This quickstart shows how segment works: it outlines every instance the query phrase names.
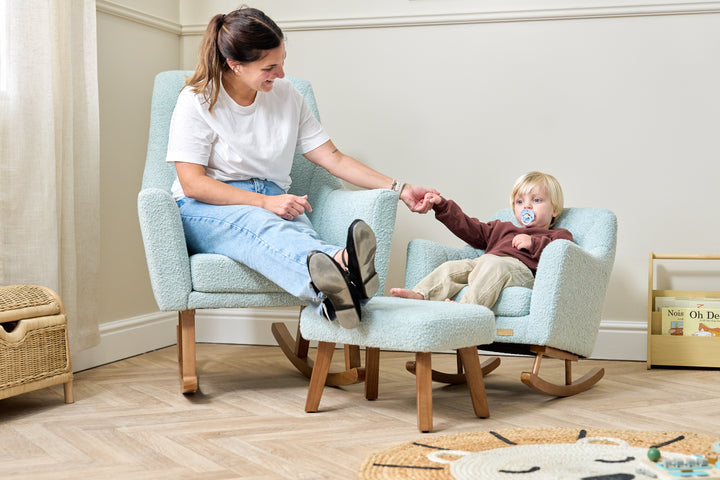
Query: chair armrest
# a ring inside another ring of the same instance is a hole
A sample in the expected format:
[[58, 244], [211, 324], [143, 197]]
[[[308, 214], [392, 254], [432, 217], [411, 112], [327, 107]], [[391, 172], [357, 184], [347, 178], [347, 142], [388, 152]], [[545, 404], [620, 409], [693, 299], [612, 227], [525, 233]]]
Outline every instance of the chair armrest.
[[405, 284], [405, 288], [411, 289], [416, 285], [426, 276], [443, 263], [452, 260], [458, 260], [470, 258], [474, 258], [484, 253], [484, 251], [467, 246], [460, 248], [446, 246], [429, 240], [421, 239], [414, 239], [409, 242], [407, 254]]
[[575, 353], [582, 356], [591, 356], [598, 333], [608, 282], [612, 267], [612, 259], [596, 257], [576, 244], [567, 240], [557, 240], [552, 242], [543, 250], [537, 271], [530, 308], [529, 328], [536, 331], [537, 337], [547, 337], [548, 345]]
[[312, 205], [313, 210], [309, 216], [315, 229], [323, 240], [329, 243], [344, 247], [347, 239], [347, 230], [352, 221], [359, 218], [364, 220], [373, 230], [377, 238], [376, 263], [376, 270], [380, 277], [380, 295], [383, 290], [389, 264], [391, 244], [397, 211], [398, 199], [398, 194], [388, 189], [356, 190], [333, 189], [316, 196], [315, 204]]
[[187, 310], [188, 295], [192, 289], [189, 257], [180, 215], [176, 202], [167, 191], [157, 188], [145, 188], [138, 194], [138, 214], [151, 282], [156, 302], [161, 310]]

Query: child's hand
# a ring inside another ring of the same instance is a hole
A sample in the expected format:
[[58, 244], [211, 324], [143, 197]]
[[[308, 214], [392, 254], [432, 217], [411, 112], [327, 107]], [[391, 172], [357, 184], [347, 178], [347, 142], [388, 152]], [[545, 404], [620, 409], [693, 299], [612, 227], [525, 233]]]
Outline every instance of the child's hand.
[[530, 236], [526, 234], [519, 234], [514, 237], [512, 242], [512, 246], [517, 249], [524, 249], [529, 250], [532, 244], [532, 241]]
[[432, 203], [428, 203], [426, 196], [439, 193], [434, 189], [428, 189], [423, 187], [407, 184], [405, 185], [400, 193], [400, 198], [407, 206], [413, 212], [424, 214], [432, 207]]
[[439, 203], [442, 201], [442, 197], [438, 194], [432, 192], [428, 192], [425, 196], [424, 201], [431, 205], [434, 205]]

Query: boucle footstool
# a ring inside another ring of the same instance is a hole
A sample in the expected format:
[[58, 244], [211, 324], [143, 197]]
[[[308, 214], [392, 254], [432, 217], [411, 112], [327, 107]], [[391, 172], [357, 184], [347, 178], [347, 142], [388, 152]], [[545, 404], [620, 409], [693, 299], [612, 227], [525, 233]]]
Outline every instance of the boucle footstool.
[[379, 354], [381, 349], [386, 350], [415, 352], [415, 364], [418, 429], [423, 432], [432, 431], [432, 391], [431, 352], [457, 350], [462, 361], [475, 413], [479, 418], [488, 418], [489, 411], [477, 346], [494, 341], [495, 321], [492, 311], [482, 306], [443, 302], [413, 300], [393, 297], [373, 297], [362, 307], [362, 323], [355, 329], [345, 329], [336, 322], [330, 322], [312, 309], [305, 308], [300, 317], [300, 331], [304, 339], [319, 341], [305, 408], [305, 412], [317, 412], [334, 350], [337, 344], [366, 346], [365, 385], [365, 396], [369, 401], [378, 397]]

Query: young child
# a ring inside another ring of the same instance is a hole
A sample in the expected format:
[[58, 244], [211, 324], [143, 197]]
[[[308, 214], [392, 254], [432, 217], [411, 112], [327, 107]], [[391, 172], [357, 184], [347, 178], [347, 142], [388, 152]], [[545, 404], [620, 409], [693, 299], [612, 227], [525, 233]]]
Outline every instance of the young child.
[[552, 241], [558, 239], [573, 240], [572, 234], [566, 229], [552, 228], [563, 209], [563, 195], [559, 182], [551, 175], [533, 171], [522, 176], [515, 182], [511, 196], [515, 216], [522, 226], [515, 226], [512, 222], [492, 221], [485, 223], [466, 215], [454, 201], [445, 199], [439, 195], [429, 193], [425, 196], [432, 203], [436, 218], [448, 227], [453, 233], [472, 247], [485, 250], [485, 254], [476, 258], [444, 262], [412, 289], [391, 288], [391, 295], [404, 298], [448, 301], [467, 285], [468, 289], [459, 302], [483, 305], [491, 309], [503, 288], [514, 286], [532, 288], [540, 256], [544, 248]]

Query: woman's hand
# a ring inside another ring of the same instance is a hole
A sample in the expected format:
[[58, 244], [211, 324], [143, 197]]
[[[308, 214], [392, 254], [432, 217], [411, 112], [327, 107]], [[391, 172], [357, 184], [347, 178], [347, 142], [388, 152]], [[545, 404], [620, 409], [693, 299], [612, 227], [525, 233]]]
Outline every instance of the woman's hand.
[[208, 204], [219, 205], [249, 205], [263, 208], [287, 220], [291, 220], [307, 211], [313, 211], [306, 196], [299, 196], [288, 194], [269, 196], [255, 192], [247, 191], [217, 180], [206, 175], [204, 166], [190, 163], [176, 162], [175, 165], [179, 180], [186, 196]]
[[282, 194], [284, 195], [270, 196], [264, 196], [262, 203], [262, 208], [266, 209], [287, 220], [291, 220], [307, 211], [310, 212], [312, 209], [307, 199], [307, 195], [302, 196], [298, 196], [290, 194]]
[[406, 184], [400, 193], [400, 198], [407, 206], [411, 211], [423, 214], [427, 213], [432, 208], [434, 204], [438, 203], [441, 199], [438, 191], [434, 189], [429, 189], [419, 186], [408, 184]]

